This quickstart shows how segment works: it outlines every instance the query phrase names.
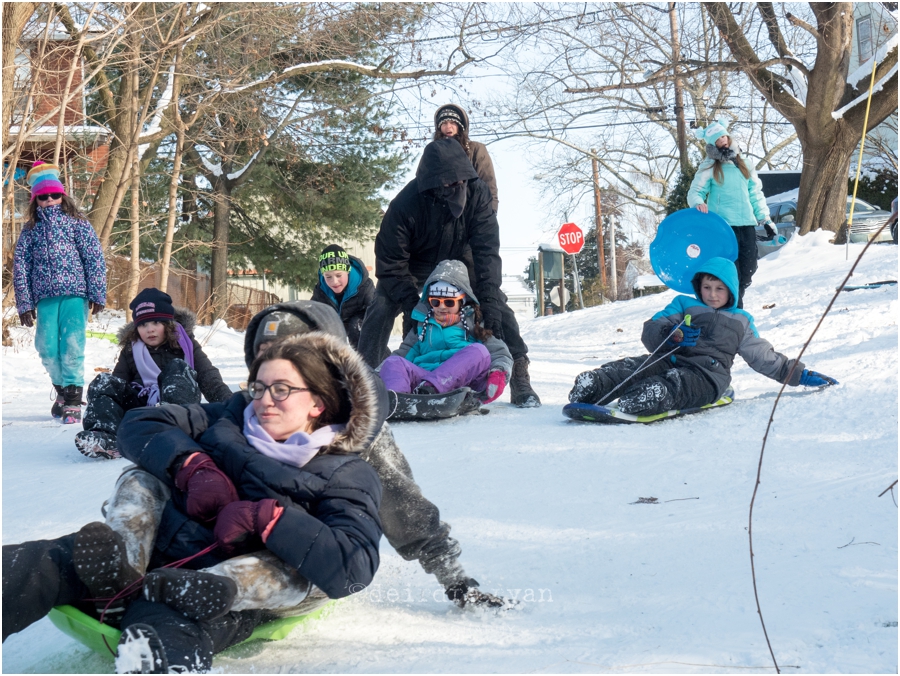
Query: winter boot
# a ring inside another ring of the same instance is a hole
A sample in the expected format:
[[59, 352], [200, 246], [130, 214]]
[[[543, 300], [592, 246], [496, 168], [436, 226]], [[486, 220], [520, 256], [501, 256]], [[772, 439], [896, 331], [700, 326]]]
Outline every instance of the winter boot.
[[619, 398], [618, 409], [625, 413], [643, 416], [656, 415], [672, 409], [674, 405], [674, 398], [667, 384], [664, 379], [654, 377], [646, 380], [631, 388]]
[[583, 372], [576, 377], [573, 387], [569, 393], [568, 398], [571, 403], [584, 403], [595, 404], [600, 400], [603, 388], [603, 381], [600, 369]]
[[124, 629], [119, 640], [115, 664], [117, 674], [164, 674], [170, 671], [163, 644], [154, 628], [145, 624], [132, 624]]
[[511, 402], [516, 406], [522, 408], [538, 407], [542, 405], [538, 396], [531, 386], [528, 370], [529, 360], [526, 355], [515, 360], [513, 364], [513, 369], [509, 384], [510, 388]]
[[63, 388], [64, 402], [62, 420], [62, 424], [72, 424], [81, 422], [81, 410], [83, 390], [83, 386], [70, 385]]
[[427, 381], [423, 381], [414, 389], [413, 394], [424, 395], [435, 395], [439, 393], [436, 387]]
[[235, 582], [228, 578], [200, 571], [163, 568], [152, 571], [145, 576], [143, 584], [143, 595], [146, 600], [164, 604], [195, 621], [207, 621], [222, 616], [230, 610], [234, 602], [237, 589]]
[[75, 437], [75, 444], [78, 450], [84, 455], [90, 458], [107, 459], [117, 459], [122, 457], [116, 447], [116, 440], [115, 436], [107, 432], [96, 430], [78, 432]]
[[76, 535], [73, 550], [73, 559], [77, 576], [88, 589], [96, 608], [104, 617], [104, 621], [117, 622], [124, 613], [129, 593], [114, 599], [140, 579], [140, 575], [129, 565], [126, 556], [125, 544], [121, 537], [105, 524], [100, 522], [86, 524]]
[[54, 384], [53, 387], [55, 390], [55, 401], [51, 408], [51, 414], [54, 419], [59, 419], [63, 417], [65, 398], [62, 386]]
[[461, 608], [468, 606], [490, 609], [507, 609], [512, 607], [516, 604], [503, 598], [480, 590], [476, 580], [469, 578], [458, 582], [447, 588], [445, 593], [451, 601]]
[[202, 572], [216, 579], [226, 579], [236, 585], [236, 593], [232, 595], [234, 601], [230, 609], [234, 611], [256, 610], [263, 609], [280, 613], [286, 611], [296, 610], [293, 614], [304, 614], [320, 604], [316, 590], [311, 583], [294, 569], [270, 552], [262, 551], [256, 553], [234, 557], [209, 568], [205, 568]]
[[116, 483], [112, 496], [104, 505], [104, 515], [108, 526], [119, 535], [124, 543], [128, 564], [141, 575], [146, 573], [164, 508], [171, 496], [169, 488], [151, 474], [137, 467], [132, 467], [122, 473]]

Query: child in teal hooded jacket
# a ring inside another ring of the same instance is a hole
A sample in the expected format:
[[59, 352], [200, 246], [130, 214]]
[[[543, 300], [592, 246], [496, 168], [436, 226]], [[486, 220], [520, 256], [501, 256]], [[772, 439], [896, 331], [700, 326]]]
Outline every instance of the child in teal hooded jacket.
[[611, 362], [597, 369], [579, 374], [569, 395], [569, 401], [605, 405], [619, 396], [619, 409], [625, 413], [646, 416], [714, 403], [724, 394], [731, 382], [731, 368], [736, 354], [740, 355], [754, 370], [781, 383], [818, 387], [837, 384], [837, 380], [806, 369], [803, 363], [778, 353], [770, 343], [759, 336], [750, 313], [738, 308], [736, 303], [738, 284], [735, 264], [723, 258], [713, 258], [700, 267], [692, 281], [696, 296], [679, 295], [643, 325], [642, 342], [651, 354]]
[[387, 388], [396, 392], [426, 394], [445, 393], [461, 387], [468, 387], [481, 394], [482, 401], [491, 402], [502, 394], [512, 368], [512, 358], [506, 345], [483, 327], [478, 301], [469, 285], [467, 269], [462, 262], [454, 260], [441, 261], [426, 281], [420, 301], [411, 313], [418, 325], [408, 333], [400, 348], [385, 360], [379, 368], [379, 373]]

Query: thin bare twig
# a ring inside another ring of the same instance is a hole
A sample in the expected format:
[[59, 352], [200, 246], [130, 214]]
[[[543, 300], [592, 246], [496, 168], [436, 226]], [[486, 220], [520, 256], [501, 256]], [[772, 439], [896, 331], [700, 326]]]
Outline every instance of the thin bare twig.
[[665, 503], [674, 501], [693, 500], [698, 500], [701, 498], [697, 497], [688, 497], [690, 498], [673, 499], [664, 501]]
[[880, 543], [872, 542], [865, 542], [855, 543], [855, 538], [856, 537], [852, 538], [850, 542], [845, 545], [838, 547], [838, 549], [840, 549], [848, 547], [852, 545], [854, 545], [871, 544], [880, 546]]
[[894, 487], [898, 482], [898, 480], [895, 480], [892, 484], [881, 493], [877, 496], [880, 498], [882, 496]]
[[774, 414], [785, 388], [790, 380], [797, 365], [842, 291], [873, 241], [877, 240], [887, 223], [886, 221], [866, 244], [842, 282], [838, 287], [809, 337], [804, 344], [779, 391], [772, 408], [766, 428], [761, 448], [756, 479], [749, 509], [748, 530], [751, 569], [755, 600], [765, 638], [777, 673], [781, 673], [779, 668], [766, 630], [759, 600], [756, 580], [752, 536], [752, 526], [753, 510], [760, 482], [761, 472], [765, 448], [769, 432], [774, 421]]

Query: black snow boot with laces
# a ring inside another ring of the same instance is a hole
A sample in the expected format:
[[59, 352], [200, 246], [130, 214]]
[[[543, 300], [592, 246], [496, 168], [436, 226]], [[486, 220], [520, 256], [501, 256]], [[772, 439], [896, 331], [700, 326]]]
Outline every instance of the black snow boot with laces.
[[61, 423], [63, 424], [73, 424], [81, 422], [82, 412], [81, 405], [82, 407], [83, 386], [70, 385], [62, 388], [64, 399], [63, 413]]
[[528, 370], [529, 359], [525, 356], [514, 360], [512, 374], [509, 382], [511, 403], [520, 408], [528, 408], [541, 406], [541, 402], [537, 394], [531, 386]]
[[51, 408], [51, 414], [54, 419], [59, 419], [63, 417], [65, 400], [65, 397], [62, 386], [54, 384], [53, 387], [55, 391], [55, 400]]

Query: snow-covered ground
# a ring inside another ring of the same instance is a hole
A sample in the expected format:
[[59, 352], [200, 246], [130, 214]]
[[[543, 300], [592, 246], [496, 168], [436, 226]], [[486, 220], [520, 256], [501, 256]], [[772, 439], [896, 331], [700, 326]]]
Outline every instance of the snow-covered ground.
[[[545, 405], [533, 411], [494, 404], [490, 415], [430, 423], [397, 423], [394, 430], [426, 495], [438, 505], [463, 547], [462, 563], [484, 588], [523, 600], [520, 610], [499, 614], [455, 610], [416, 563], [405, 562], [383, 541], [381, 568], [371, 589], [336, 605], [332, 614], [278, 642], [241, 646], [215, 659], [217, 672], [729, 672], [774, 672], [755, 607], [747, 541], [748, 512], [766, 423], [779, 386], [738, 361], [733, 372], [737, 400], [727, 408], [648, 426], [602, 426], [567, 422], [560, 413], [575, 375], [609, 360], [640, 353], [640, 324], [673, 296], [669, 293], [523, 323], [530, 350], [532, 380]], [[774, 653], [784, 672], [898, 672], [897, 522], [896, 491], [877, 497], [898, 475], [898, 290], [890, 287], [842, 293], [803, 358], [810, 367], [837, 378], [841, 386], [823, 390], [788, 389], [779, 406], [767, 444], [753, 526], [759, 596]], [[49, 382], [24, 328], [16, 348], [3, 348], [3, 543], [57, 536], [100, 518], [99, 508], [126, 461], [93, 461], [79, 455], [73, 444], [74, 428], [50, 420]], [[850, 245], [850, 261], [820, 233], [799, 238], [763, 261], [745, 300], [762, 335], [787, 355], [797, 355], [862, 245]], [[113, 664], [62, 635], [45, 619], [3, 644], [3, 672], [110, 672]], [[219, 327], [209, 339], [207, 351], [232, 386], [243, 380], [242, 335]], [[897, 246], [872, 246], [850, 283], [897, 279]], [[86, 370], [113, 365], [117, 349], [108, 341], [89, 339]], [[114, 330], [123, 320], [106, 318], [100, 324]], [[637, 503], [652, 496], [659, 504]]]

